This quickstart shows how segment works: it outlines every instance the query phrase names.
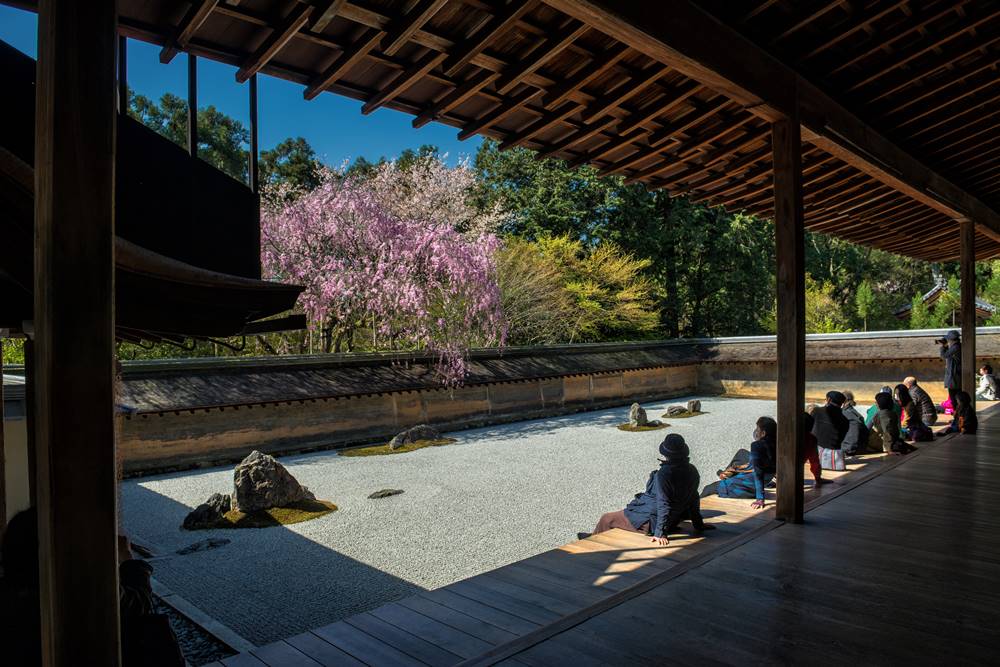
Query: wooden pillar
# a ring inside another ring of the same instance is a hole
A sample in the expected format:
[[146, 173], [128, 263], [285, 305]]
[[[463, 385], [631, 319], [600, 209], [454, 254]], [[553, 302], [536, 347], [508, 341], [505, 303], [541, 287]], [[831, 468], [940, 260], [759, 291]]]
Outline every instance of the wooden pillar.
[[198, 149], [198, 127], [197, 116], [198, 110], [197, 87], [197, 57], [189, 53], [187, 57], [188, 67], [188, 106], [187, 141], [189, 154], [193, 157], [197, 157]]
[[255, 74], [250, 78], [249, 85], [250, 147], [248, 173], [248, 182], [251, 189], [254, 193], [259, 193], [259, 171], [258, 118], [258, 92], [257, 75]]
[[976, 310], [975, 301], [976, 297], [975, 268], [975, 227], [972, 221], [964, 221], [960, 223], [961, 235], [961, 255], [960, 260], [962, 331], [962, 370], [961, 387], [975, 400], [977, 363], [976, 362]]
[[805, 354], [804, 219], [802, 197], [801, 146], [799, 119], [794, 116], [772, 123], [772, 141], [774, 176], [773, 185], [777, 270], [777, 420], [778, 424], [777, 461], [777, 518], [797, 523], [803, 521], [803, 472], [802, 445], [805, 386]]
[[118, 43], [118, 109], [121, 114], [127, 115], [129, 106], [128, 79], [127, 66], [127, 38], [120, 35]]
[[117, 4], [115, 0], [41, 0], [38, 5], [38, 49], [35, 146], [35, 262], [34, 327], [35, 421], [39, 526], [42, 653], [44, 665], [120, 665], [118, 597], [116, 480], [114, 428], [114, 257]]
[[25, 413], [28, 478], [29, 501], [31, 507], [37, 507], [37, 449], [35, 443], [35, 386], [34, 345], [32, 332], [31, 337], [27, 337], [24, 342], [25, 378]]

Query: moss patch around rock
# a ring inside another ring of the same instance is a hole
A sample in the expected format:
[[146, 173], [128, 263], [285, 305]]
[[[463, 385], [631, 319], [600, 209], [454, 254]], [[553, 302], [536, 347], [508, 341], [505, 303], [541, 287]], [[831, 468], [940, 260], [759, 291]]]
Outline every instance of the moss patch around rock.
[[633, 426], [628, 423], [618, 424], [617, 428], [622, 431], [631, 432], [640, 432], [660, 430], [669, 427], [670, 425], [666, 423], [662, 423], [657, 425], [653, 425]]
[[319, 500], [305, 500], [286, 506], [267, 509], [249, 513], [244, 513], [237, 510], [232, 510], [226, 513], [218, 524], [217, 528], [260, 528], [299, 523], [325, 515], [337, 510], [337, 506], [331, 502]]
[[413, 451], [427, 447], [432, 447], [446, 445], [457, 442], [457, 440], [452, 438], [443, 438], [432, 440], [419, 440], [413, 443], [404, 445], [394, 450], [389, 448], [388, 444], [345, 449], [338, 452], [342, 456], [365, 456], [388, 455], [404, 453]]
[[708, 413], [701, 411], [694, 412], [686, 411], [685, 412], [671, 415], [666, 413], [661, 416], [667, 418], [688, 418], [702, 415]]

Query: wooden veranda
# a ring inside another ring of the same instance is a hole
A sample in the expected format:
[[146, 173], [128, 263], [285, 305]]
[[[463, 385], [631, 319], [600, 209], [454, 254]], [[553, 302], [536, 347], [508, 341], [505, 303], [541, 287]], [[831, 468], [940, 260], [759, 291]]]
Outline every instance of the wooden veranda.
[[[974, 261], [1000, 255], [1000, 118], [996, 101], [1000, 3], [996, 0], [889, 0], [793, 2], [789, 0], [620, 2], [609, 0], [90, 0], [7, 0], [39, 12], [34, 198], [35, 240], [33, 335], [33, 431], [41, 544], [43, 654], [46, 664], [119, 663], [114, 430], [112, 425], [115, 322], [115, 171], [118, 76], [115, 57], [121, 35], [160, 44], [164, 63], [186, 51], [192, 76], [199, 56], [237, 65], [239, 82], [264, 73], [302, 83], [307, 100], [327, 91], [363, 100], [366, 114], [384, 105], [412, 114], [416, 127], [433, 120], [459, 127], [462, 138], [482, 133], [499, 139], [504, 147], [523, 146], [653, 187], [775, 219], [777, 249], [779, 481], [776, 516], [789, 522], [803, 521], [802, 469], [798, 466], [804, 389], [804, 228], [921, 259], [961, 261], [964, 386], [971, 387], [975, 368]], [[775, 598], [771, 611], [786, 614], [788, 606]]]

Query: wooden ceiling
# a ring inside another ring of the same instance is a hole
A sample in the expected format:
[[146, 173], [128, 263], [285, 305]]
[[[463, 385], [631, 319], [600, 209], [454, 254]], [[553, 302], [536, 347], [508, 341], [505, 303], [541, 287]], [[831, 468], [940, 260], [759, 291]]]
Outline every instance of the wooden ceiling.
[[[122, 34], [163, 45], [163, 61], [182, 50], [235, 65], [239, 81], [259, 72], [302, 83], [306, 100], [327, 91], [362, 100], [364, 114], [385, 106], [412, 114], [415, 128], [436, 120], [460, 128], [459, 138], [482, 134], [501, 140], [503, 147], [525, 146], [576, 165], [591, 163], [600, 171], [698, 200], [763, 216], [772, 215], [770, 121], [774, 106], [795, 87], [804, 99], [833, 99], [830, 109], [803, 106], [804, 205], [808, 229], [929, 261], [959, 256], [958, 217], [977, 222], [977, 257], [1000, 256], [1000, 79], [1000, 0], [719, 0], [640, 3], [599, 0], [195, 0], [120, 0]], [[672, 40], [715, 61], [709, 65], [670, 50]], [[733, 81], [763, 90], [761, 102]], [[841, 127], [853, 129], [853, 139], [845, 139]]]

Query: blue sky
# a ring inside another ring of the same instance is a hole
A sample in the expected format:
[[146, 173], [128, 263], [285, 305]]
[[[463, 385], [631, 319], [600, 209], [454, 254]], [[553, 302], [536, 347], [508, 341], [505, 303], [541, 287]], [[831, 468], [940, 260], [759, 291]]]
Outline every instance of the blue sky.
[[[301, 136], [308, 140], [322, 159], [333, 167], [361, 156], [374, 160], [381, 156], [394, 157], [407, 148], [416, 148], [423, 144], [433, 144], [449, 154], [449, 162], [454, 163], [460, 156], [473, 156], [482, 140], [478, 136], [460, 143], [457, 138], [458, 129], [432, 122], [416, 131], [412, 128], [410, 115], [382, 108], [367, 116], [360, 114], [361, 103], [335, 94], [326, 93], [307, 103], [302, 96], [303, 86], [268, 76], [260, 76], [258, 81], [259, 109], [259, 141], [262, 150], [269, 149], [288, 136]], [[159, 64], [159, 47], [134, 40], [128, 40], [128, 83], [137, 92], [157, 100], [166, 91], [186, 98], [186, 56], [180, 54], [168, 65]], [[236, 68], [202, 59], [199, 63], [199, 106], [212, 105], [247, 124], [248, 120], [248, 86], [235, 83]], [[33, 13], [0, 5], [0, 38], [32, 57], [36, 56], [37, 22]]]

